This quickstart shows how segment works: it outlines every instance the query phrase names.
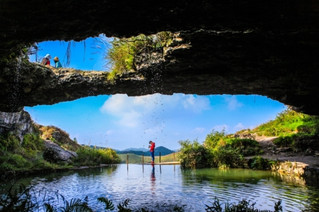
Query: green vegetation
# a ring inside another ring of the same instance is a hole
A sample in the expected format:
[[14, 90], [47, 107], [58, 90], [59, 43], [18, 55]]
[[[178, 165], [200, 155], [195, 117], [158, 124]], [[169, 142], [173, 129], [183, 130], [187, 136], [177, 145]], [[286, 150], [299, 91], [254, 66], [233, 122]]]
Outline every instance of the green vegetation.
[[109, 148], [101, 149], [97, 149], [85, 146], [80, 148], [75, 152], [79, 155], [74, 160], [75, 165], [87, 165], [89, 166], [94, 165], [118, 163], [120, 162], [120, 158], [119, 157], [114, 150], [113, 150]]
[[[212, 204], [213, 205], [206, 205], [206, 207], [205, 211], [210, 212], [261, 212], [263, 211], [267, 212], [264, 210], [259, 210], [255, 208], [255, 203], [250, 203], [250, 202], [246, 200], [242, 200], [238, 203], [237, 204], [225, 203], [223, 208], [219, 200], [216, 197], [214, 201]], [[279, 199], [279, 201], [275, 203], [274, 210], [274, 212], [278, 212], [282, 211], [281, 201]]]
[[278, 114], [275, 120], [273, 120], [261, 125], [254, 129], [249, 132], [258, 134], [256, 135], [273, 136], [289, 136], [295, 133], [304, 133], [310, 135], [318, 135], [319, 131], [319, 118], [315, 116], [306, 115], [306, 114], [299, 113], [290, 109], [288, 109]]
[[[208, 134], [203, 144], [200, 144], [196, 141], [192, 142], [188, 141], [180, 141], [181, 147], [180, 158], [182, 167], [187, 168], [217, 167], [222, 168], [236, 168], [269, 169], [274, 162], [260, 157], [263, 152], [258, 142], [252, 139], [244, 138], [237, 138], [235, 135], [239, 135], [247, 132], [252, 137], [252, 135], [265, 136], [278, 136], [273, 143], [279, 147], [288, 147], [297, 152], [303, 152], [307, 149], [311, 151], [319, 150], [319, 144], [318, 140], [319, 136], [319, 118], [315, 116], [311, 116], [296, 112], [290, 109], [288, 109], [276, 116], [276, 119], [263, 124], [252, 130], [245, 130], [238, 132], [234, 135], [232, 134], [226, 135], [224, 131], [220, 132], [213, 131], [212, 133]], [[247, 161], [244, 157], [255, 156]]]
[[151, 52], [163, 52], [164, 47], [166, 47], [172, 43], [173, 34], [169, 32], [159, 32], [158, 34], [152, 35], [147, 36], [143, 34], [134, 37], [126, 38], [115, 38], [111, 43], [111, 47], [108, 51], [107, 58], [110, 62], [112, 66], [112, 71], [109, 73], [108, 78], [110, 81], [116, 79], [118, 75], [132, 71], [136, 71], [136, 57], [138, 54], [145, 53], [149, 56]]
[[260, 126], [250, 132], [257, 133], [258, 135], [275, 136], [279, 136], [274, 140], [274, 144], [280, 147], [290, 147], [294, 152], [304, 151], [307, 149], [315, 150], [319, 150], [319, 143], [317, 142], [319, 137], [319, 118], [316, 116], [311, 116], [304, 114], [295, 112], [295, 111], [289, 109], [277, 115], [276, 119]]
[[42, 158], [42, 153], [44, 148], [44, 144], [42, 139], [40, 138], [38, 134], [29, 134], [25, 135], [23, 140], [21, 143], [17, 137], [9, 133], [8, 135], [0, 137], [0, 171], [4, 172], [11, 171], [21, 171], [40, 168], [38, 167], [49, 169], [53, 168], [53, 166]]
[[[53, 196], [47, 191], [41, 191], [46, 193], [41, 197], [41, 201], [36, 197], [35, 193], [39, 195], [39, 191], [36, 191], [31, 187], [26, 188], [22, 185], [19, 186], [12, 186], [6, 191], [2, 192], [3, 195], [0, 196], [0, 211], [35, 211], [60, 212], [67, 212], [76, 211], [91, 212], [94, 210], [89, 206], [88, 197], [83, 199], [75, 198], [68, 200], [56, 191]], [[232, 211], [259, 212], [263, 211], [255, 208], [255, 203], [251, 203], [246, 200], [242, 200], [236, 204], [234, 203], [226, 203], [223, 205], [216, 196], [214, 200], [210, 205], [206, 205], [205, 211], [210, 212], [230, 212]], [[99, 204], [103, 207], [104, 211], [133, 212], [143, 212], [154, 211], [154, 205], [149, 208], [134, 208], [130, 206], [130, 199], [126, 199], [120, 203], [115, 207], [113, 201], [105, 197], [97, 198]], [[163, 205], [156, 205], [156, 209], [163, 211], [170, 211], [183, 212], [188, 205], [173, 205], [164, 203]], [[278, 212], [282, 211], [281, 201], [280, 200], [274, 204], [274, 212]], [[55, 206], [58, 202], [60, 206]], [[96, 210], [96, 205], [93, 206]]]
[[179, 157], [181, 161], [181, 166], [185, 168], [200, 168], [209, 167], [230, 168], [247, 167], [247, 164], [245, 162], [244, 157], [247, 156], [257, 155], [262, 153], [261, 149], [257, 141], [250, 139], [242, 139], [236, 138], [231, 135], [226, 135], [224, 131], [220, 132], [214, 131], [212, 133], [208, 134], [204, 142], [204, 144], [200, 144], [196, 141], [192, 142], [188, 141], [180, 141], [181, 148]]
[[71, 140], [68, 133], [59, 128], [58, 128], [54, 126], [43, 126], [39, 125], [37, 126], [39, 129], [41, 138], [45, 140], [49, 140], [57, 144], [65, 150], [76, 151], [80, 148], [80, 145], [76, 142], [76, 138], [75, 140]]
[[[51, 170], [58, 169], [71, 168], [74, 166], [87, 166], [105, 164], [119, 163], [120, 159], [114, 150], [108, 148], [102, 149], [96, 149], [88, 147], [82, 147], [71, 140], [72, 142], [65, 143], [61, 142], [63, 139], [58, 142], [54, 141], [59, 144], [63, 147], [68, 150], [76, 150], [78, 157], [74, 158], [73, 163], [59, 162], [55, 163], [46, 161], [43, 157], [44, 149], [44, 141], [39, 134], [29, 134], [25, 135], [22, 142], [13, 134], [9, 134], [7, 135], [2, 135], [0, 138], [0, 171], [4, 173], [15, 172], [23, 172], [33, 170]], [[52, 130], [52, 127], [48, 128]], [[75, 143], [76, 145], [72, 144]], [[66, 148], [69, 147], [70, 149]]]

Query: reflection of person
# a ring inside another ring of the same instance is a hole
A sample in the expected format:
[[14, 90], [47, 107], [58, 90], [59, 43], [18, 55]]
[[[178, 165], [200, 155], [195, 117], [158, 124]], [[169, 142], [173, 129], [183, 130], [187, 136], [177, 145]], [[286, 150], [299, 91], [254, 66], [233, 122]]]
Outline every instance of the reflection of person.
[[61, 62], [60, 62], [58, 57], [54, 57], [55, 67], [56, 68], [62, 68], [62, 66]]
[[155, 180], [156, 182], [155, 173], [155, 167], [153, 163], [152, 165], [151, 180], [151, 189], [154, 193], [155, 189]]
[[150, 154], [151, 154], [152, 159], [152, 163], [154, 163], [154, 159], [155, 155], [154, 157], [155, 147], [155, 143], [153, 141], [149, 141]]
[[50, 61], [51, 57], [50, 54], [46, 54], [44, 58], [42, 59], [41, 64], [44, 65], [50, 65]]

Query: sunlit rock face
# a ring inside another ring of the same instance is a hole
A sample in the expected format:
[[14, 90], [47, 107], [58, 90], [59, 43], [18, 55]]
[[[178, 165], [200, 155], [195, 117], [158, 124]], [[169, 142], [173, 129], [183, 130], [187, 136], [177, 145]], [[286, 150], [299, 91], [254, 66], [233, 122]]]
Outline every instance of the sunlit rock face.
[[[1, 100], [0, 111], [17, 111], [26, 105], [51, 104], [61, 101], [66, 101], [86, 96], [102, 94], [125, 93], [132, 95], [139, 95], [158, 92], [165, 94], [180, 93], [207, 94], [260, 94], [293, 106], [300, 111], [319, 115], [316, 105], [319, 94], [319, 87], [317, 83], [319, 75], [319, 2], [308, 0], [297, 0], [288, 2], [283, 0], [258, 1], [254, 0], [232, 1], [211, 1], [207, 0], [193, 1], [188, 0], [178, 1], [121, 1], [117, 0], [99, 1], [58, 0], [50, 3], [49, 8], [38, 1], [2, 0], [0, 7], [0, 72], [0, 94]], [[142, 33], [149, 34], [164, 30], [180, 32], [179, 41], [162, 55], [157, 56], [150, 61], [139, 57], [137, 75], [129, 74], [112, 84], [105, 80], [105, 75], [98, 73], [87, 74], [71, 72], [60, 73], [35, 65], [13, 60], [25, 44], [47, 40], [80, 40], [103, 33], [109, 36], [130, 36]]]
[[30, 113], [28, 113], [24, 111], [19, 111], [21, 112], [0, 112], [0, 135], [4, 135], [10, 132], [17, 136], [19, 139], [21, 143], [23, 140], [24, 135], [36, 132], [33, 122], [29, 114]]

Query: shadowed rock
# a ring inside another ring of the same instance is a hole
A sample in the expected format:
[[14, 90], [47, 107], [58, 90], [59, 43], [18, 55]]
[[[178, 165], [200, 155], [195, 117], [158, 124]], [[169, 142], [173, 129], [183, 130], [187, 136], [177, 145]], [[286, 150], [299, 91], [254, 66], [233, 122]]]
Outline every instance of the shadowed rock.
[[[295, 0], [291, 1], [279, 0], [260, 1], [252, 0], [233, 1], [229, 0], [221, 1], [202, 0], [198, 1], [138, 1], [126, 2], [115, 0], [99, 1], [58, 0], [51, 3], [49, 8], [36, 0], [25, 1], [11, 0], [2, 0], [0, 10], [0, 68], [0, 111], [19, 111], [25, 105], [50, 104], [67, 101], [86, 96], [105, 94], [126, 93], [130, 95], [141, 95], [153, 93], [171, 94], [176, 93], [205, 94], [260, 94], [292, 106], [297, 110], [310, 114], [319, 114], [316, 104], [319, 94], [319, 59], [319, 2], [310, 0]], [[163, 57], [150, 61], [140, 60], [137, 73], [124, 75], [113, 83], [107, 81], [104, 73], [86, 73], [63, 70], [59, 72], [36, 65], [14, 60], [26, 44], [48, 40], [80, 40], [103, 33], [109, 36], [129, 36], [141, 33], [149, 34], [165, 30], [179, 32], [183, 41], [168, 49]]]

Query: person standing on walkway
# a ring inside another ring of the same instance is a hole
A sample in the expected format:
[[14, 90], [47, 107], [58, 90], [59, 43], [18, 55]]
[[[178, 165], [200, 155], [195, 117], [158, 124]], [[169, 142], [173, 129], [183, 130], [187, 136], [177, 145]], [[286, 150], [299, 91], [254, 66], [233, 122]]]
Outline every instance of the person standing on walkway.
[[155, 158], [155, 154], [154, 156], [155, 150], [155, 143], [153, 141], [149, 141], [150, 155], [151, 153], [152, 160], [152, 164], [154, 164]]

